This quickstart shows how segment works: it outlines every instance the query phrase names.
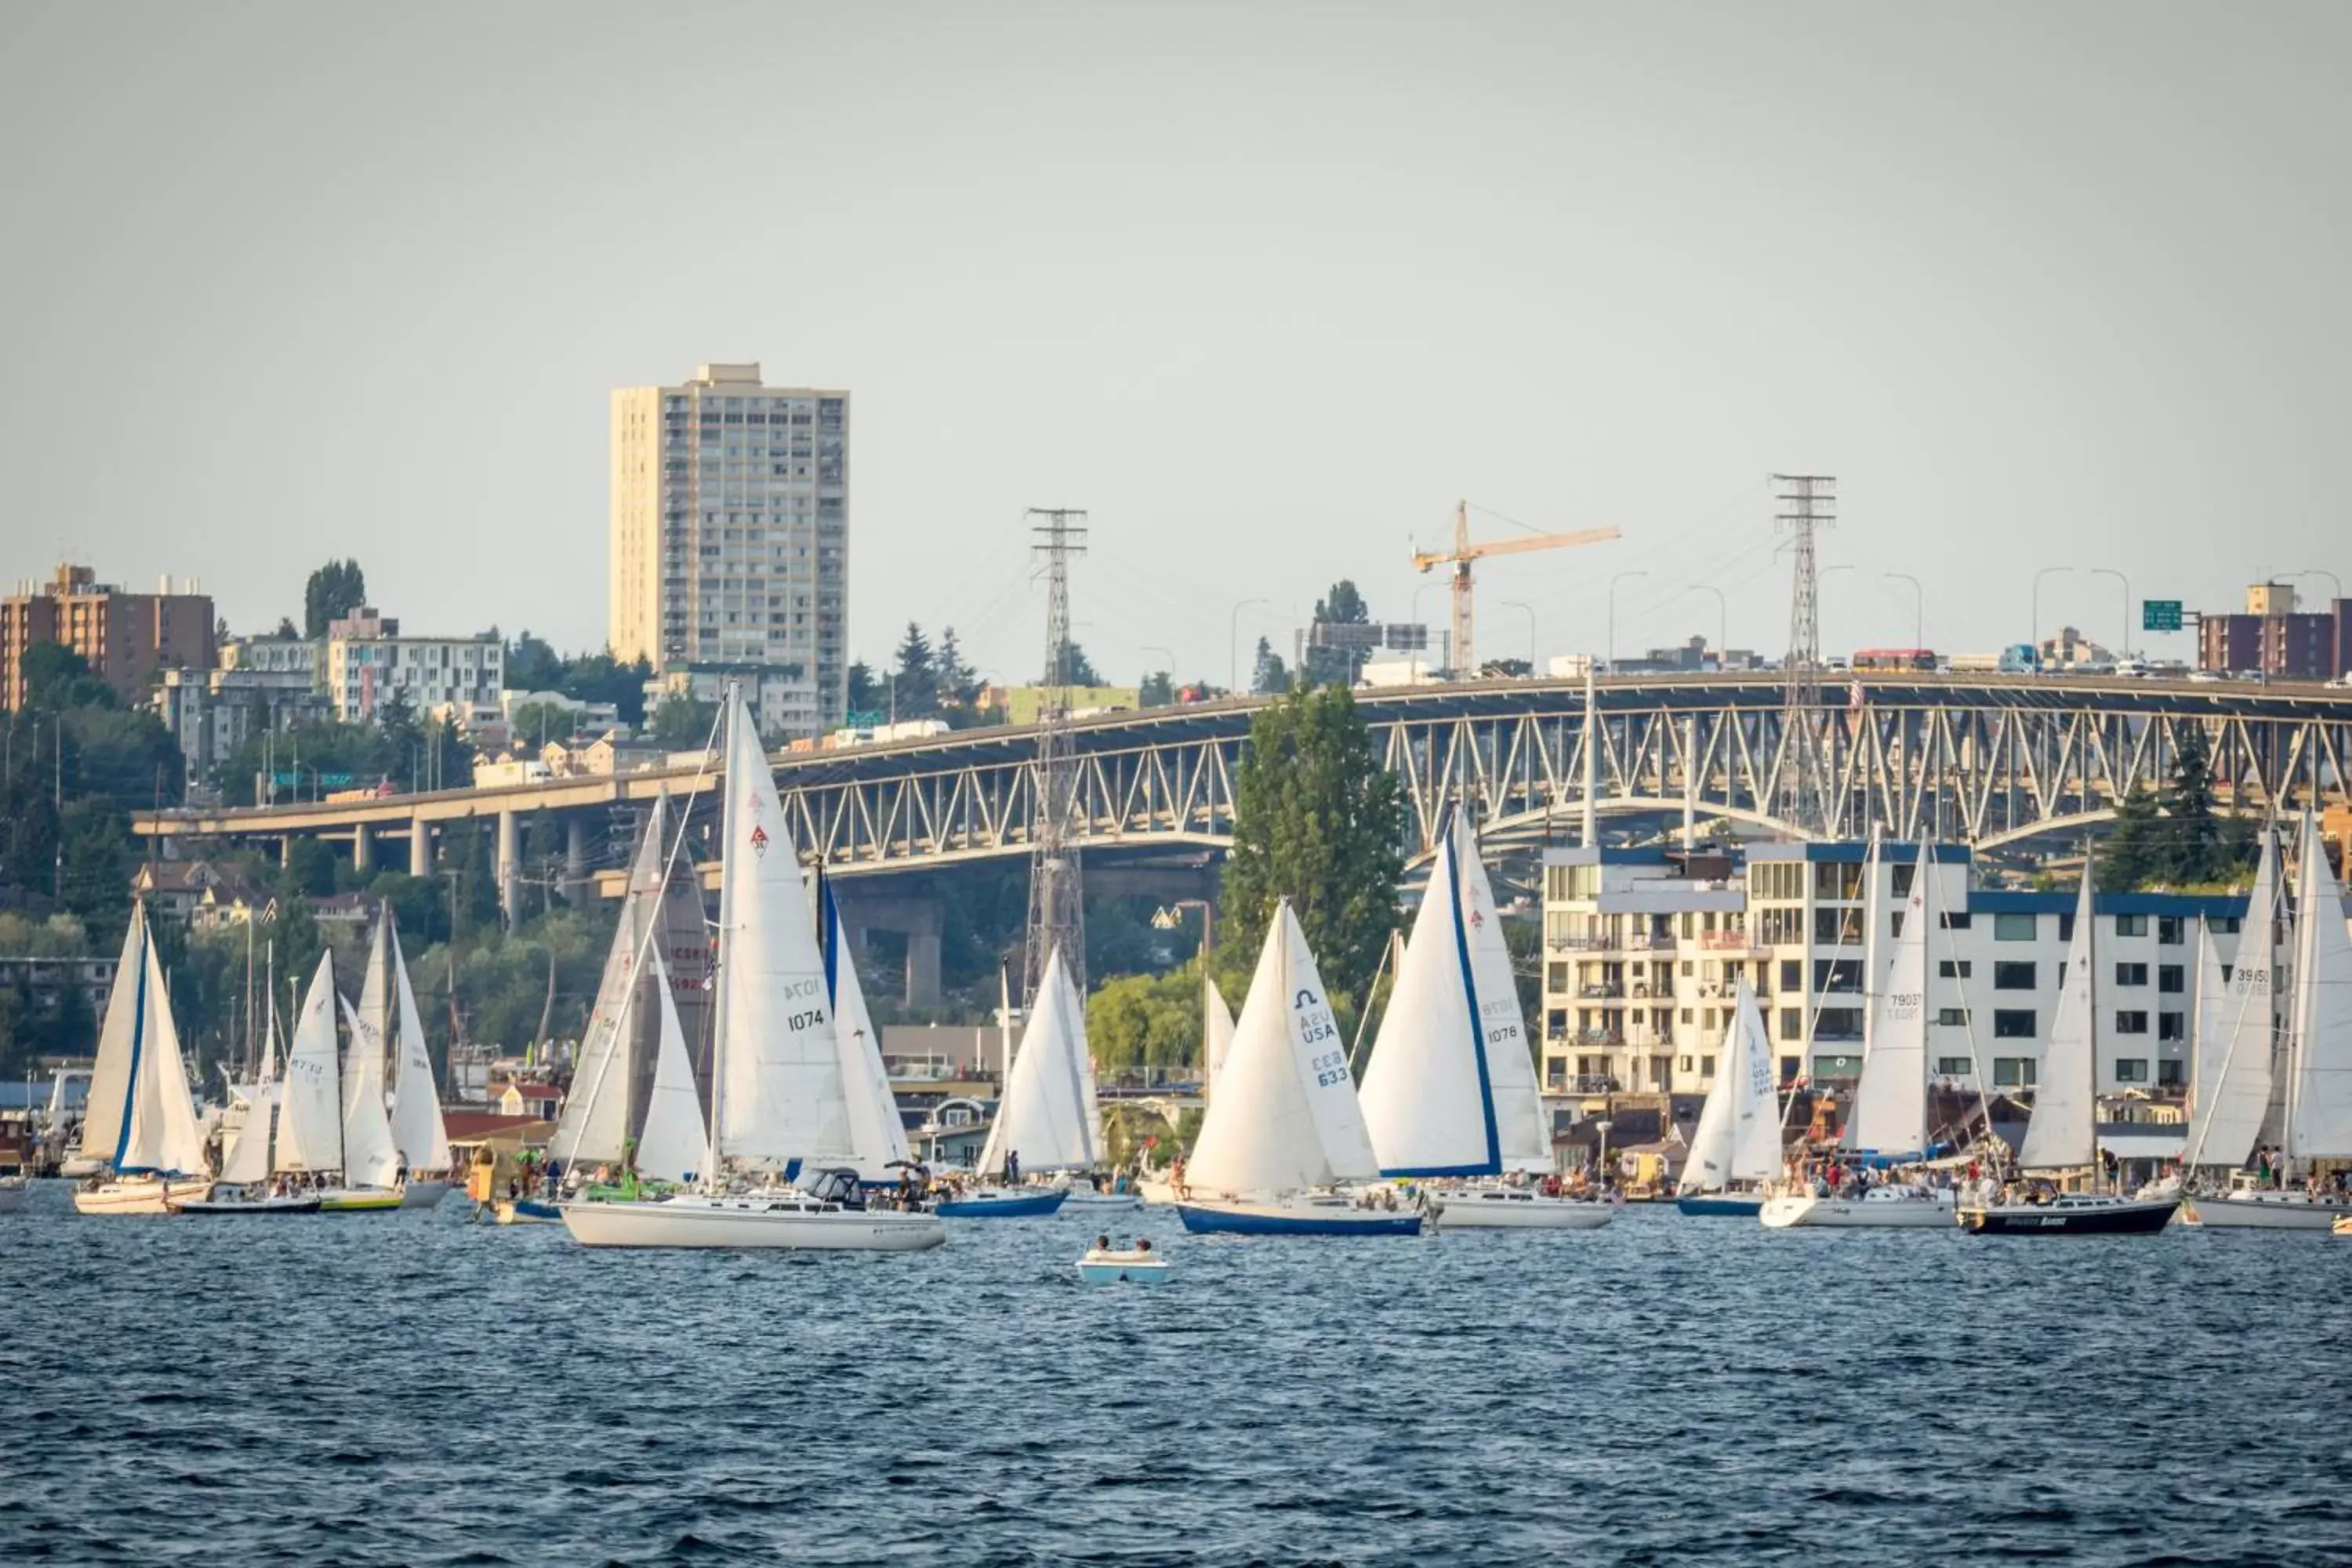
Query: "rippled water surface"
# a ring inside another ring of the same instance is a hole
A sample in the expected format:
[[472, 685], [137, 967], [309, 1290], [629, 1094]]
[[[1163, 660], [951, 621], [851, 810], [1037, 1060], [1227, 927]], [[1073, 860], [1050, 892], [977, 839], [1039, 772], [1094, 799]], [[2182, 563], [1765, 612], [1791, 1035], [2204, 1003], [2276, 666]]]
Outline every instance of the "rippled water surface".
[[473, 1226], [457, 1197], [437, 1213], [267, 1220], [81, 1220], [53, 1183], [0, 1229], [0, 1563], [2352, 1563], [2352, 1243], [2321, 1236], [2171, 1231], [2157, 1238], [1982, 1239], [1939, 1232], [1788, 1233], [1636, 1207], [1593, 1234], [1455, 1234], [1413, 1241], [1194, 1241], [1148, 1214], [1176, 1269], [1164, 1289], [1086, 1288], [1073, 1274], [1087, 1221], [953, 1222], [947, 1248], [916, 1257], [586, 1253], [558, 1229]]

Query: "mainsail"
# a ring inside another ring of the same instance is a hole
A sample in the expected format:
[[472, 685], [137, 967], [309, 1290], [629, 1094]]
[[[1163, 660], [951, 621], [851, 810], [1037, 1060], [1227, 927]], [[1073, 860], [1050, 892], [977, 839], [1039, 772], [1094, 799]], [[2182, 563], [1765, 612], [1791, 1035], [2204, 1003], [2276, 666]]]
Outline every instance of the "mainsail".
[[2296, 943], [2285, 1153], [2294, 1160], [2352, 1158], [2352, 933], [2347, 933], [2341, 885], [2330, 864], [2316, 820], [2305, 816], [2298, 875]]
[[2197, 1024], [2190, 1121], [2183, 1163], [2241, 1168], [2254, 1152], [2275, 1089], [2273, 1069], [2275, 1001], [2276, 857], [2273, 835], [2267, 827], [2262, 833], [2258, 864], [2231, 964], [2222, 966], [2209, 926], [2200, 926]]
[[[1213, 1096], [1215, 1082], [1228, 1055], [1234, 1031], [1234, 1017], [1214, 981], [1203, 976], [1203, 1043], [1202, 1089], [1204, 1100]], [[1203, 953], [1202, 961], [1205, 966], [1206, 957]]]
[[135, 904], [122, 965], [118, 968], [89, 1095], [81, 1147], [86, 1155], [109, 1162], [116, 1174], [194, 1174], [206, 1170], [204, 1132], [196, 1116], [164, 978], [142, 906]]
[[[391, 932], [391, 958], [397, 1006], [398, 1065], [390, 1115], [393, 1140], [401, 1158], [412, 1173], [449, 1173], [454, 1163], [426, 1041], [396, 930]], [[387, 908], [386, 925], [393, 923]]]
[[581, 1045], [570, 1090], [550, 1147], [552, 1157], [563, 1163], [617, 1162], [624, 1158], [632, 1126], [632, 1101], [635, 1079], [633, 1045], [639, 1032], [635, 1026], [641, 955], [648, 949], [647, 927], [656, 921], [665, 882], [664, 807], [656, 797], [632, 863], [619, 919]]
[[378, 918], [357, 1012], [344, 1005], [351, 1037], [343, 1077], [343, 1174], [353, 1186], [391, 1187], [398, 1178], [401, 1163], [385, 1108], [385, 1032], [391, 1018], [389, 913]]
[[2087, 1167], [2096, 1161], [2095, 1058], [2096, 987], [2093, 873], [2086, 858], [2063, 982], [2040, 1070], [2032, 1110], [2019, 1157], [2021, 1166], [2033, 1171]]
[[[1929, 922], [1926, 906], [1931, 871], [1928, 847], [1920, 846], [1899, 934], [1892, 936], [1887, 973], [1883, 977], [1872, 969], [1863, 1063], [1843, 1143], [1847, 1148], [1893, 1155], [1924, 1153], [1927, 1143], [1927, 1091], [1926, 952]], [[1874, 900], [1872, 939], [1878, 937]]]
[[1286, 900], [1272, 921], [1218, 1086], [1188, 1166], [1188, 1185], [1198, 1194], [1268, 1196], [1378, 1175], [1377, 1166], [1348, 1066], [1346, 1043], [1329, 1009], [1314, 958]]
[[910, 1158], [905, 1131], [880, 1053], [880, 1037], [866, 1006], [841, 916], [829, 882], [820, 884], [826, 927], [825, 958], [828, 991], [832, 1001], [847, 1120], [856, 1166], [862, 1179], [874, 1183], [889, 1179], [890, 1166]]
[[659, 1026], [656, 1070], [643, 1131], [635, 1152], [635, 1169], [641, 1176], [683, 1184], [699, 1170], [706, 1156], [709, 1136], [666, 964], [657, 952], [653, 960]]
[[291, 1173], [340, 1171], [342, 1163], [337, 1045], [334, 1020], [335, 994], [331, 951], [322, 953], [295, 1023], [287, 1062], [276, 1136], [275, 1170]]
[[1736, 1007], [1736, 1053], [1722, 1065], [1735, 1079], [1730, 1176], [1736, 1181], [1764, 1182], [1780, 1176], [1783, 1161], [1780, 1111], [1774, 1082], [1772, 1048], [1763, 1014], [1743, 973], [1738, 986]]
[[1050, 953], [980, 1161], [982, 1173], [994, 1176], [1006, 1171], [1008, 1154], [1017, 1155], [1023, 1171], [1087, 1170], [1098, 1163], [1098, 1129], [1092, 1120], [1092, 1100], [1086, 1088], [1093, 1077], [1085, 1037], [1083, 1008], [1058, 949]]

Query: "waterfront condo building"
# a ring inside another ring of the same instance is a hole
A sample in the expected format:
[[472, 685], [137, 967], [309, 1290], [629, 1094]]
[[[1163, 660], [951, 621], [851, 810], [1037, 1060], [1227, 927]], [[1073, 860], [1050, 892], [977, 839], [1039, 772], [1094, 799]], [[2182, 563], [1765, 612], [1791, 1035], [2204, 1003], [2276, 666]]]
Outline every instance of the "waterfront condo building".
[[329, 626], [326, 640], [326, 695], [338, 720], [349, 723], [374, 722], [382, 707], [397, 693], [404, 697], [410, 714], [420, 721], [446, 705], [498, 707], [503, 687], [504, 646], [497, 636], [487, 634], [460, 637], [402, 636], [398, 620], [381, 616], [373, 608], [362, 607]]
[[[1694, 1095], [1710, 1089], [1743, 975], [1762, 1006], [1783, 1083], [1844, 1086], [1859, 1076], [1864, 1021], [1870, 864], [1863, 843], [1751, 843], [1741, 853], [1697, 852], [1679, 858], [1655, 848], [1565, 848], [1545, 852], [1542, 1089], [1551, 1097], [1614, 1092]], [[1965, 845], [1932, 846], [1926, 910], [1930, 1077], [1953, 1089], [2030, 1092], [2049, 1037], [2074, 924], [2075, 893], [1975, 889], [1971, 854]], [[2179, 1097], [2187, 1084], [2200, 921], [2212, 932], [2219, 955], [2234, 963], [2245, 898], [2124, 892], [2098, 893], [2096, 1061], [2100, 1092]], [[1917, 846], [1888, 844], [1875, 868], [1882, 954], [1902, 921], [1916, 870]]]
[[763, 714], [783, 719], [778, 740], [815, 733], [843, 721], [846, 708], [847, 490], [848, 395], [845, 392], [765, 386], [757, 363], [707, 363], [683, 385], [620, 388], [611, 403], [610, 645], [617, 659], [648, 658], [660, 674], [740, 671], [757, 679]]
[[92, 673], [106, 681], [130, 704], [142, 702], [163, 669], [208, 670], [215, 662], [215, 621], [212, 598], [196, 591], [176, 592], [168, 577], [156, 594], [128, 593], [117, 586], [97, 583], [93, 568], [62, 563], [47, 584], [20, 583], [16, 593], [0, 601], [0, 706], [13, 711], [22, 707], [26, 697], [22, 661], [27, 649], [40, 642], [58, 642], [84, 657]]

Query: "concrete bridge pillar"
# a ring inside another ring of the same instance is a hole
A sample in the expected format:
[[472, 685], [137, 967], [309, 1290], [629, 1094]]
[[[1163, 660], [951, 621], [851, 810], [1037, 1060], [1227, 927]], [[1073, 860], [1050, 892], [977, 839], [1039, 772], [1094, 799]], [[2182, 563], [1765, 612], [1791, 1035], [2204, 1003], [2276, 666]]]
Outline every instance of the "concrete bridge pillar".
[[496, 863], [499, 907], [507, 925], [510, 928], [520, 919], [520, 861], [519, 813], [512, 809], [504, 809], [498, 815]]
[[573, 814], [566, 823], [565, 870], [564, 895], [567, 901], [575, 904], [584, 901], [589, 893], [587, 879], [587, 824], [583, 816]]
[[421, 814], [413, 814], [410, 826], [408, 871], [411, 876], [420, 878], [431, 876], [434, 868], [432, 831]]
[[907, 939], [903, 997], [908, 1005], [934, 1006], [940, 1002], [941, 977], [941, 936], [944, 921], [944, 906], [935, 899], [917, 897], [874, 897], [851, 890], [851, 884], [835, 883], [835, 894], [841, 906], [844, 934], [854, 952], [864, 954], [868, 931], [878, 929], [903, 933]]
[[352, 845], [353, 869], [358, 876], [365, 877], [373, 870], [373, 832], [371, 825], [363, 821], [354, 825]]
[[941, 996], [941, 933], [940, 923], [935, 921], [929, 931], [908, 931], [905, 982], [905, 997], [909, 1005], [937, 1005]]
[[293, 836], [280, 836], [278, 842], [278, 850], [280, 868], [285, 869], [290, 866], [290, 857]]

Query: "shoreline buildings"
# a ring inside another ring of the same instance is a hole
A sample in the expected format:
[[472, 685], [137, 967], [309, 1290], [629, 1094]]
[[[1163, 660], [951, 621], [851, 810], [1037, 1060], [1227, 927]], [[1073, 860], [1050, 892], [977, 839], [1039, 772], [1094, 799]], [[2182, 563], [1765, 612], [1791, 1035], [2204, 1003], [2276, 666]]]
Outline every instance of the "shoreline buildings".
[[772, 741], [812, 736], [844, 722], [846, 709], [847, 491], [848, 393], [765, 385], [754, 363], [705, 363], [681, 385], [619, 388], [611, 398], [610, 646], [617, 660], [647, 658], [657, 673], [647, 695], [712, 696], [730, 677], [744, 679], [763, 735]]
[[93, 567], [61, 563], [47, 584], [20, 581], [16, 593], [0, 601], [0, 706], [13, 712], [26, 700], [21, 660], [33, 645], [50, 641], [71, 648], [131, 706], [144, 700], [162, 670], [173, 668], [211, 670], [217, 658], [214, 601], [190, 583], [180, 592], [167, 576], [155, 594], [130, 593], [116, 585], [98, 583]]

